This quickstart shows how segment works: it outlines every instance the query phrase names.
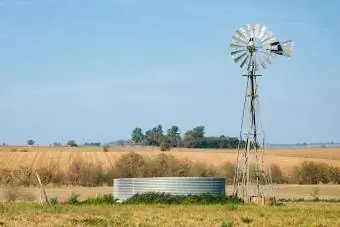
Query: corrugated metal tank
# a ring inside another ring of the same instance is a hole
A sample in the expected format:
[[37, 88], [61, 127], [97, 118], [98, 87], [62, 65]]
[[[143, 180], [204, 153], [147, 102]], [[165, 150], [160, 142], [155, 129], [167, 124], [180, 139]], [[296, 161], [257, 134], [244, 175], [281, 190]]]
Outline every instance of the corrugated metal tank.
[[165, 193], [169, 193], [179, 195], [189, 195], [187, 194], [197, 195], [207, 193], [209, 193], [215, 196], [225, 195], [225, 178], [209, 177], [154, 177], [152, 178], [122, 178], [114, 179], [113, 183], [114, 189], [114, 198], [122, 201], [138, 193], [154, 192]]

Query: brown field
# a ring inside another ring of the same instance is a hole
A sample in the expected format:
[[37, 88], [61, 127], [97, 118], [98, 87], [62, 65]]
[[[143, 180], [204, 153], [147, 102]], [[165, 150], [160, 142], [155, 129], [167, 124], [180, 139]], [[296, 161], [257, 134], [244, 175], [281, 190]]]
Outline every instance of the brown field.
[[[54, 207], [44, 207], [36, 204], [39, 200], [40, 189], [36, 187], [19, 187], [17, 203], [0, 203], [0, 225], [9, 226], [136, 226], [339, 226], [340, 222], [339, 215], [340, 204], [323, 202], [314, 203], [309, 202], [289, 203], [284, 206], [272, 207], [268, 206], [240, 205], [236, 207], [225, 205], [85, 205], [78, 206], [64, 205]], [[13, 169], [23, 166], [38, 168], [44, 167], [56, 162], [60, 170], [66, 169], [72, 161], [80, 157], [94, 163], [102, 163], [104, 167], [113, 166], [116, 160], [127, 152], [133, 151], [146, 156], [153, 157], [160, 153], [159, 149], [145, 148], [110, 148], [108, 152], [102, 152], [102, 147], [40, 147], [34, 146], [30, 147], [0, 147], [0, 167]], [[340, 148], [312, 148], [308, 149], [269, 149], [266, 158], [268, 164], [277, 163], [283, 171], [287, 171], [302, 162], [308, 160], [340, 166]], [[276, 198], [298, 198], [313, 199], [312, 193], [314, 188], [319, 188], [318, 198], [323, 199], [340, 198], [340, 185], [312, 185], [274, 184]], [[236, 150], [174, 149], [169, 153], [181, 159], [188, 159], [195, 162], [201, 162], [213, 165], [219, 165], [225, 162], [235, 162], [236, 156]], [[74, 193], [79, 194], [81, 200], [114, 192], [112, 187], [53, 187], [49, 185], [45, 188], [49, 198], [56, 196], [61, 201], [65, 201]], [[8, 189], [0, 188], [0, 202], [6, 202]], [[232, 185], [226, 185], [227, 195], [232, 191]], [[25, 149], [29, 152], [9, 152], [14, 149], [19, 150]], [[30, 201], [36, 203], [20, 203], [20, 201]]]
[[[65, 169], [71, 161], [80, 157], [94, 163], [101, 163], [105, 167], [112, 166], [117, 159], [122, 155], [128, 152], [133, 151], [151, 157], [158, 155], [160, 152], [158, 148], [136, 148], [110, 147], [108, 152], [102, 152], [103, 147], [69, 147], [37, 146], [4, 146], [0, 148], [0, 167], [13, 169], [22, 166], [27, 166], [35, 169], [46, 166], [52, 163], [58, 163], [59, 169]], [[290, 171], [292, 167], [304, 161], [311, 161], [321, 162], [336, 166], [340, 166], [340, 148], [313, 148], [303, 149], [269, 149], [265, 157], [266, 163], [270, 164], [274, 163], [279, 165], [283, 172]], [[188, 159], [195, 162], [202, 162], [207, 164], [218, 165], [224, 162], [235, 162], [236, 158], [236, 150], [228, 149], [184, 149], [174, 149], [168, 153], [173, 155], [181, 159]], [[9, 152], [13, 150], [21, 151], [19, 150], [25, 149], [29, 152]]]

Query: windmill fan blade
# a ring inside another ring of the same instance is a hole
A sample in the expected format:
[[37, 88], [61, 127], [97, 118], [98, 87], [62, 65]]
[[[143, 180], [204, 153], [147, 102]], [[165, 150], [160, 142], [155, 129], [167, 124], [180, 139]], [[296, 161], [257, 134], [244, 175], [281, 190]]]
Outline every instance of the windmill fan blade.
[[236, 55], [234, 54], [240, 53], [246, 51], [243, 49], [239, 50], [236, 50], [231, 52], [231, 55]]
[[263, 50], [261, 50], [260, 53], [263, 59], [269, 64], [271, 64], [270, 58], [271, 56], [269, 51], [269, 53]]
[[234, 49], [241, 48], [245, 49], [246, 47], [246, 45], [237, 44], [233, 43], [231, 43], [230, 46], [230, 48], [234, 48], [232, 49], [236, 48]]
[[261, 25], [260, 24], [256, 24], [255, 26], [254, 35], [255, 38], [258, 38], [260, 34], [261, 30]]
[[237, 63], [247, 55], [247, 53], [245, 52], [243, 53], [239, 56], [235, 58], [234, 59], [235, 63]]
[[279, 41], [271, 43], [271, 52], [276, 53], [276, 54], [285, 56], [290, 57], [292, 56], [292, 41], [290, 40], [288, 41], [279, 42]]
[[243, 61], [240, 66], [242, 69], [249, 61], [250, 56], [248, 55]]
[[266, 26], [264, 25], [263, 25], [260, 30], [259, 34], [257, 38], [260, 40], [262, 40], [263, 36], [264, 38], [268, 30]]
[[259, 53], [258, 57], [258, 61], [264, 70], [266, 68], [266, 64], [265, 55], [260, 53]]
[[248, 41], [248, 39], [244, 33], [240, 31], [236, 31], [236, 33], [238, 37], [235, 37], [242, 40], [247, 43]]
[[264, 60], [261, 59], [260, 63], [263, 69], [267, 68], [266, 67], [266, 64]]
[[249, 38], [254, 38], [254, 28], [253, 24], [247, 24], [247, 31]]
[[240, 43], [244, 43], [242, 44], [247, 45], [248, 41], [246, 41], [242, 39], [239, 37], [233, 36], [231, 42], [236, 44]]
[[246, 40], [244, 41], [248, 42], [250, 38], [247, 32], [244, 28], [240, 28], [238, 32], [241, 32], [239, 33], [243, 34], [243, 36]]
[[268, 31], [270, 32], [267, 32], [266, 36], [262, 38], [261, 43], [262, 41], [262, 45], [266, 45], [267, 43], [274, 42], [276, 39], [273, 33], [274, 32]]

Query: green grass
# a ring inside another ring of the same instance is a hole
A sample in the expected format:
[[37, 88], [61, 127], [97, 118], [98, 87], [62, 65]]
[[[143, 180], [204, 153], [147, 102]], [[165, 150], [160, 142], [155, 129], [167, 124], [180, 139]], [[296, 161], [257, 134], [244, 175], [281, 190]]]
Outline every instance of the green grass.
[[146, 204], [142, 205], [124, 204], [102, 204], [98, 205], [90, 204], [41, 206], [37, 204], [10, 203], [1, 205], [0, 220], [0, 225], [7, 226], [196, 226], [290, 226], [340, 226], [340, 221], [339, 217], [340, 209], [339, 205], [330, 203], [328, 204], [316, 203], [304, 204], [298, 203], [279, 206], [262, 206], [242, 204], [235, 205], [231, 204], [205, 205], [179, 205], [157, 204], [150, 205]]

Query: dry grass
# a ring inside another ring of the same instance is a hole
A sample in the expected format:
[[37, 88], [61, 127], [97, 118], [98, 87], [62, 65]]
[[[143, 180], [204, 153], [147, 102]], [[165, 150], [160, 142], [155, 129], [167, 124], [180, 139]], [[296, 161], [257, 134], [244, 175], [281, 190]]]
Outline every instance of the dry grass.
[[122, 205], [109, 205], [95, 206], [91, 205], [71, 206], [41, 207], [37, 205], [27, 204], [6, 204], [1, 207], [0, 221], [1, 225], [8, 226], [158, 226], [222, 226], [340, 226], [340, 220], [338, 215], [340, 212], [340, 206], [333, 204], [320, 204], [316, 206], [313, 204], [291, 204], [286, 206], [274, 207], [260, 207], [252, 205], [241, 205], [237, 206], [225, 205], [211, 205], [207, 206], [201, 205]]
[[[80, 157], [87, 160], [91, 163], [102, 163], [104, 168], [112, 167], [117, 159], [123, 155], [131, 151], [150, 157], [155, 157], [160, 153], [159, 148], [131, 148], [109, 147], [108, 152], [101, 152], [104, 147], [72, 147], [34, 146], [30, 147], [26, 146], [9, 147], [5, 146], [0, 148], [0, 164], [1, 168], [18, 168], [21, 166], [27, 166], [36, 169], [48, 166], [52, 163], [58, 163], [59, 170], [65, 170], [72, 161], [76, 160]], [[283, 172], [291, 171], [292, 167], [306, 161], [312, 161], [321, 162], [340, 167], [340, 148], [312, 148], [304, 149], [274, 149], [268, 150], [266, 157], [266, 161], [269, 165], [274, 163], [279, 165]], [[236, 158], [236, 150], [226, 149], [190, 149], [178, 148], [166, 153], [171, 154], [180, 159], [188, 159], [195, 162], [202, 162], [211, 165], [219, 165], [225, 162], [235, 162]], [[29, 152], [9, 152], [12, 150], [22, 150], [24, 149]]]

